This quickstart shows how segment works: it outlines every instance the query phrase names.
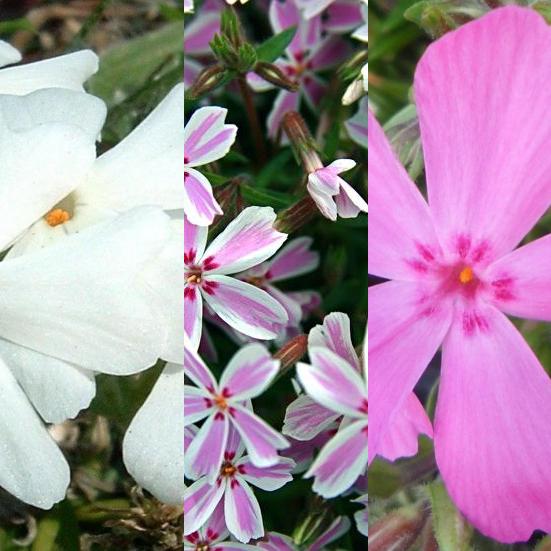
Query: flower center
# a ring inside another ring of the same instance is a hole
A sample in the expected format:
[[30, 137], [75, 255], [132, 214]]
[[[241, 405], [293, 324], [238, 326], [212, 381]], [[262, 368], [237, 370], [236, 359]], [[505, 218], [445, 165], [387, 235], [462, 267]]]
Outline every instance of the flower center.
[[470, 283], [474, 278], [474, 274], [472, 268], [469, 266], [467, 266], [461, 270], [459, 274], [459, 279], [460, 283], [465, 284], [463, 285]]
[[225, 462], [224, 462], [221, 468], [220, 475], [224, 477], [233, 477], [236, 472], [238, 470], [231, 462], [227, 461]]
[[54, 209], [44, 216], [44, 218], [48, 225], [52, 227], [55, 227], [64, 223], [71, 219], [71, 215], [67, 211], [60, 208]]
[[196, 544], [195, 551], [209, 551], [210, 549], [209, 543], [207, 542], [199, 542]]
[[215, 395], [213, 399], [214, 404], [221, 410], [225, 410], [228, 408], [228, 404], [225, 396], [221, 395]]

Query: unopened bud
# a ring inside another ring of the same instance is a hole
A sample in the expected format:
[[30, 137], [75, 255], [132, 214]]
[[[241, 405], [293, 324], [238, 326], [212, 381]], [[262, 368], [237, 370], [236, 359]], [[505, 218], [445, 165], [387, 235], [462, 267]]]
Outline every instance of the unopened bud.
[[403, 507], [370, 524], [369, 533], [369, 543], [370, 551], [386, 551], [391, 548], [394, 551], [409, 551], [415, 543], [425, 524], [426, 514], [416, 507]]
[[306, 195], [290, 207], [279, 212], [276, 219], [274, 226], [275, 229], [284, 233], [292, 233], [303, 227], [315, 217], [319, 212], [317, 207], [310, 195]]
[[202, 70], [195, 81], [186, 94], [191, 99], [196, 99], [205, 94], [210, 92], [225, 82], [227, 78], [227, 71], [222, 65], [213, 65]]
[[300, 334], [290, 340], [273, 355], [274, 359], [280, 360], [280, 374], [287, 370], [301, 360], [306, 353], [308, 344], [308, 338], [306, 334]]
[[295, 111], [289, 111], [284, 116], [282, 122], [282, 127], [289, 139], [295, 154], [303, 165], [307, 173], [312, 173], [319, 169], [323, 168], [323, 165], [316, 150], [316, 143], [309, 130], [304, 120], [300, 114]]
[[300, 546], [312, 541], [324, 531], [330, 523], [330, 520], [327, 508], [319, 503], [314, 505], [314, 510], [309, 513], [297, 526], [294, 531], [292, 536], [295, 543]]
[[294, 92], [298, 90], [298, 84], [290, 79], [288, 77], [276, 64], [263, 61], [257, 61], [254, 72], [263, 79], [278, 87]]
[[243, 74], [251, 71], [256, 64], [257, 60], [257, 54], [255, 49], [250, 43], [245, 43], [238, 47], [238, 62], [235, 68], [238, 72]]

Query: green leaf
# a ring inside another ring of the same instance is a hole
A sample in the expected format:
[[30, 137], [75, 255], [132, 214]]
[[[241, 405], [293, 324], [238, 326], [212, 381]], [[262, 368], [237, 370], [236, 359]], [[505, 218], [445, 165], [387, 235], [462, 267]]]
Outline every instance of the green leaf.
[[24, 18], [20, 18], [7, 21], [0, 21], [0, 35], [10, 35], [21, 30], [30, 32], [35, 33], [37, 32], [34, 26], [28, 19]]
[[273, 62], [282, 55], [293, 39], [297, 29], [296, 26], [292, 26], [266, 40], [260, 45], [256, 49], [258, 60], [268, 62]]
[[207, 171], [203, 170], [199, 171], [208, 179], [212, 186], [217, 186], [225, 184], [230, 178], [222, 175]]
[[277, 180], [277, 178], [284, 174], [284, 168], [291, 159], [292, 157], [292, 153], [290, 149], [287, 148], [282, 150], [276, 155], [266, 164], [255, 178], [255, 185], [259, 188], [264, 188]]
[[440, 551], [469, 551], [472, 549], [470, 544], [473, 531], [470, 526], [455, 507], [450, 498], [442, 482], [433, 482], [428, 487], [428, 492], [432, 508], [433, 527]]
[[252, 205], [265, 206], [271, 206], [277, 209], [289, 207], [293, 202], [293, 198], [287, 193], [279, 193], [274, 191], [255, 188], [246, 184], [242, 184], [240, 187], [242, 196], [246, 201]]

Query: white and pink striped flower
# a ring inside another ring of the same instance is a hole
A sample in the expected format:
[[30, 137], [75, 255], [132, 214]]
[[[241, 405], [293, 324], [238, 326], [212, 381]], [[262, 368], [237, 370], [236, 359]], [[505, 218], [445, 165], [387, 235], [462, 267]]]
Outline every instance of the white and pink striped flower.
[[259, 344], [250, 344], [240, 349], [230, 361], [218, 384], [209, 369], [195, 352], [186, 346], [185, 351], [185, 373], [197, 386], [186, 385], [184, 389], [184, 424], [188, 425], [206, 419], [186, 451], [184, 464], [186, 477], [194, 480], [205, 475], [211, 482], [216, 479], [221, 467], [232, 426], [238, 432], [253, 464], [258, 467], [270, 467], [279, 461], [277, 450], [288, 447], [289, 443], [285, 438], [252, 412], [248, 404], [249, 400], [261, 394], [271, 383], [279, 369], [279, 361], [273, 359], [265, 347]]
[[358, 110], [355, 115], [346, 121], [345, 122], [345, 126], [352, 140], [361, 146], [367, 149], [368, 145], [368, 100], [367, 96], [360, 100]]
[[275, 463], [268, 467], [260, 467], [248, 456], [243, 456], [244, 448], [240, 434], [231, 427], [223, 451], [222, 461], [213, 484], [206, 475], [198, 479], [184, 492], [184, 535], [189, 535], [197, 531], [209, 518], [223, 499], [225, 523], [229, 531], [235, 538], [244, 543], [264, 535], [263, 521], [259, 504], [249, 484], [266, 491], [275, 491], [292, 480], [291, 472], [295, 464], [291, 459], [277, 456]]
[[364, 200], [354, 189], [354, 188], [339, 176], [340, 173], [351, 169], [356, 165], [355, 161], [348, 159], [338, 159], [330, 164], [326, 167], [322, 167], [312, 172], [308, 176], [307, 190], [324, 217], [336, 222], [337, 215], [343, 218], [353, 218], [357, 217], [359, 213], [368, 211], [368, 205]]
[[202, 328], [203, 298], [216, 314], [237, 331], [258, 339], [274, 339], [287, 322], [288, 316], [283, 306], [264, 290], [228, 275], [241, 272], [259, 264], [274, 254], [288, 236], [273, 229], [275, 214], [271, 207], [247, 207], [206, 248], [207, 228], [203, 226], [195, 226], [185, 219], [184, 238], [185, 287], [184, 294], [184, 328], [195, 350], [199, 344]]
[[225, 124], [227, 109], [214, 106], [201, 108], [193, 113], [184, 130], [184, 211], [191, 223], [203, 226], [209, 226], [217, 214], [222, 214], [222, 210], [213, 195], [211, 184], [206, 177], [194, 168], [213, 162], [225, 156], [234, 142], [237, 130], [235, 125]]

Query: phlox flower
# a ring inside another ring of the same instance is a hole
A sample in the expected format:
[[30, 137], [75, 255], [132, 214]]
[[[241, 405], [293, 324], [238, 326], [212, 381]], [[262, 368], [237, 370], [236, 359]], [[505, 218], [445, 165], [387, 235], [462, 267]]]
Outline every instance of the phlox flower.
[[0, 40], [0, 94], [23, 95], [39, 90], [51, 88], [64, 89], [84, 92], [83, 83], [98, 70], [98, 56], [90, 50], [85, 50], [13, 67], [9, 66], [21, 62], [22, 56], [18, 50], [6, 42]]
[[185, 444], [195, 436], [196, 429], [192, 424], [184, 428], [184, 418], [182, 414], [182, 397], [184, 393], [184, 366], [169, 363], [163, 370], [147, 398], [132, 420], [126, 432], [123, 442], [123, 460], [128, 471], [140, 486], [148, 490], [160, 501], [173, 505], [183, 505], [184, 477], [184, 457], [182, 445], [182, 434]]
[[229, 431], [223, 451], [222, 464], [213, 483], [205, 476], [198, 479], [184, 492], [184, 535], [188, 535], [198, 530], [207, 520], [221, 501], [224, 500], [224, 512], [226, 527], [235, 538], [244, 543], [264, 535], [262, 516], [259, 504], [249, 484], [266, 491], [275, 491], [292, 480], [291, 472], [295, 463], [290, 459], [277, 456], [271, 466], [260, 467], [248, 456], [243, 456], [244, 449], [243, 442], [238, 432], [232, 427]]
[[290, 292], [281, 291], [274, 284], [309, 273], [319, 267], [319, 253], [309, 250], [314, 240], [309, 237], [301, 237], [288, 242], [273, 258], [239, 274], [236, 277], [257, 287], [264, 290], [284, 307], [288, 316], [288, 326], [298, 327], [303, 317], [303, 308], [299, 296]]
[[326, 167], [319, 168], [314, 171], [309, 173], [308, 177], [307, 190], [322, 214], [327, 218], [336, 222], [337, 215], [343, 218], [353, 218], [357, 217], [359, 213], [368, 211], [368, 205], [358, 193], [345, 181], [339, 175], [340, 173], [351, 169], [356, 165], [355, 161], [348, 159], [339, 159], [331, 163]]
[[185, 373], [198, 387], [185, 386], [184, 412], [185, 426], [206, 418], [193, 441], [188, 448], [185, 455], [185, 473], [188, 478], [195, 479], [204, 475], [212, 482], [219, 474], [232, 426], [241, 438], [253, 464], [258, 467], [270, 467], [279, 461], [277, 450], [288, 447], [288, 441], [252, 412], [247, 406], [246, 402], [262, 393], [270, 384], [277, 373], [280, 361], [273, 360], [265, 347], [259, 344], [251, 344], [243, 347], [234, 355], [217, 384], [211, 372], [196, 353], [186, 346], [185, 351]]
[[353, 501], [364, 505], [362, 509], [354, 513], [354, 516], [358, 530], [359, 532], [368, 537], [368, 496], [366, 493]]
[[331, 6], [336, 0], [296, 0], [297, 5], [302, 11], [306, 19], [310, 19], [318, 15], [323, 11]]
[[[345, 58], [348, 52], [347, 44], [339, 36], [322, 36], [319, 19], [306, 21], [302, 18], [294, 0], [271, 0], [269, 13], [270, 20], [274, 33], [278, 33], [292, 26], [297, 26], [297, 30], [294, 38], [286, 50], [285, 56], [278, 59], [275, 63], [288, 77], [299, 85], [299, 91], [295, 92], [284, 90], [279, 91], [267, 121], [268, 133], [271, 138], [276, 139], [281, 121], [287, 111], [297, 111], [302, 94], [312, 109], [316, 109], [327, 90], [327, 83], [317, 76], [316, 72], [332, 68]], [[251, 72], [248, 76], [249, 83], [255, 91], [271, 90], [274, 86]]]
[[242, 272], [264, 261], [277, 251], [287, 236], [272, 228], [276, 213], [269, 207], [247, 207], [206, 247], [207, 227], [191, 225], [186, 218], [184, 231], [185, 251], [184, 328], [195, 349], [199, 344], [202, 328], [203, 298], [214, 312], [233, 328], [249, 336], [260, 339], [273, 339], [289, 319], [283, 306], [265, 291], [255, 286], [228, 275]]
[[291, 537], [275, 532], [268, 532], [263, 539], [256, 543], [256, 547], [266, 551], [302, 551], [323, 551], [331, 543], [337, 540], [350, 530], [350, 522], [348, 518], [343, 516], [338, 516], [327, 529], [310, 544], [302, 548], [296, 545]]
[[368, 0], [362, 0], [361, 12], [362, 14], [363, 23], [352, 35], [352, 37], [363, 42], [368, 43]]
[[212, 188], [207, 178], [194, 168], [220, 159], [228, 152], [235, 139], [237, 126], [224, 123], [227, 112], [224, 108], [211, 106], [201, 108], [193, 113], [184, 130], [184, 210], [189, 221], [194, 224], [202, 226], [210, 226], [216, 214], [222, 214], [222, 210], [213, 196]]
[[428, 205], [398, 161], [374, 116], [369, 114], [369, 176], [372, 207], [369, 236], [369, 273], [392, 280], [369, 288], [370, 344], [370, 459], [378, 453], [394, 419], [437, 349], [442, 345], [442, 368], [435, 419], [434, 440], [436, 461], [451, 498], [469, 521], [486, 535], [505, 543], [528, 539], [535, 528], [551, 533], [551, 381], [520, 333], [505, 315], [547, 321], [551, 320], [551, 235], [516, 248], [551, 203], [551, 120], [547, 114], [551, 98], [551, 31], [542, 16], [531, 10], [512, 6], [498, 9], [446, 35], [428, 47], [416, 70], [414, 88], [424, 154], [428, 194]]
[[366, 97], [362, 98], [359, 104], [358, 110], [354, 116], [347, 120], [344, 124], [352, 140], [361, 146], [367, 149], [368, 145], [368, 98]]
[[229, 541], [225, 541], [230, 534], [226, 526], [224, 514], [224, 504], [221, 500], [218, 505], [210, 517], [203, 526], [196, 531], [184, 537], [184, 551], [227, 551], [235, 549], [242, 550], [254, 551], [255, 548], [246, 544]]

